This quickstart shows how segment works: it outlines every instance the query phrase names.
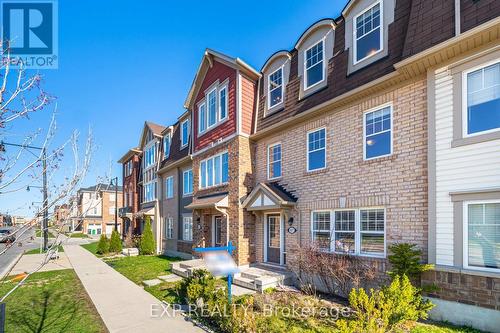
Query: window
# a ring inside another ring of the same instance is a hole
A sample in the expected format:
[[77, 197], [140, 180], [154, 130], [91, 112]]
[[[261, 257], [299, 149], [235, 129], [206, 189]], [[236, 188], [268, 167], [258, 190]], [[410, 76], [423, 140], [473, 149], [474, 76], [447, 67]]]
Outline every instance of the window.
[[324, 46], [323, 48], [324, 41], [322, 40], [305, 51], [305, 58], [304, 60], [305, 64], [304, 68], [305, 72], [305, 90], [323, 81], [324, 77]]
[[308, 171], [311, 171], [326, 168], [326, 129], [322, 128], [308, 133], [307, 142], [308, 147], [307, 168]]
[[170, 134], [166, 134], [163, 140], [164, 152], [164, 158], [168, 158], [170, 153], [171, 139]]
[[467, 113], [463, 117], [465, 121], [464, 131], [464, 135], [472, 135], [480, 133], [495, 131], [500, 129], [500, 62], [496, 63], [471, 72], [466, 73], [466, 92], [465, 96]]
[[217, 97], [216, 93], [216, 89], [214, 89], [208, 93], [207, 101], [208, 107], [208, 128], [209, 128], [215, 125], [217, 121], [217, 109], [216, 107], [217, 103], [216, 101]]
[[156, 199], [156, 181], [152, 182], [151, 182], [144, 185], [144, 201], [142, 202], [148, 202], [152, 201]]
[[227, 114], [227, 86], [223, 86], [219, 91], [219, 121], [220, 121], [226, 118]]
[[331, 246], [330, 243], [331, 223], [330, 225], [331, 217], [331, 211], [322, 211], [318, 212], [312, 212], [312, 232], [313, 240], [320, 249], [329, 250]]
[[165, 183], [166, 197], [167, 199], [175, 197], [174, 196], [174, 181], [173, 176], [171, 176], [166, 179]]
[[183, 217], [183, 240], [188, 241], [192, 241], [193, 239], [193, 224], [192, 217]]
[[324, 250], [339, 253], [347, 253], [356, 255], [373, 256], [385, 256], [385, 209], [381, 208], [356, 209], [327, 211], [313, 211], [311, 216], [312, 222], [312, 239], [316, 246]]
[[190, 169], [183, 172], [183, 194], [184, 196], [189, 195], [193, 193], [193, 176], [192, 169]]
[[283, 66], [272, 73], [268, 77], [268, 101], [269, 109], [280, 104], [283, 102]]
[[228, 152], [223, 153], [215, 156], [205, 160], [200, 163], [200, 188], [204, 188], [221, 185], [228, 181]]
[[189, 126], [190, 126], [189, 122], [189, 118], [181, 123], [181, 148], [185, 147], [188, 143], [190, 130]]
[[111, 206], [108, 208], [108, 212], [110, 215], [114, 215], [115, 213], [115, 206]]
[[115, 193], [110, 193], [109, 196], [109, 200], [110, 202], [114, 202], [116, 201], [116, 197]]
[[359, 62], [379, 52], [382, 48], [382, 38], [383, 38], [381, 22], [381, 3], [379, 2], [354, 18], [354, 45], [355, 63]]
[[370, 159], [390, 155], [392, 152], [392, 106], [388, 106], [378, 110], [366, 113], [364, 119], [365, 124], [364, 133], [365, 136], [364, 141], [364, 159]]
[[199, 115], [198, 120], [198, 129], [199, 133], [205, 132], [207, 124], [206, 121], [206, 108], [204, 103], [203, 103], [199, 105], [198, 111]]
[[144, 167], [147, 168], [153, 165], [155, 165], [154, 164], [156, 160], [156, 144], [154, 143], [152, 143], [145, 148], [144, 157]]
[[496, 270], [500, 269], [500, 201], [491, 201], [487, 202], [466, 202], [464, 212], [464, 267], [477, 268], [484, 270]]
[[127, 161], [124, 165], [124, 169], [125, 177], [130, 176], [132, 173], [132, 160]]
[[166, 223], [166, 229], [165, 227], [166, 237], [167, 239], [171, 239], [175, 238], [173, 236], [174, 227], [173, 218], [171, 217], [169, 217], [165, 219]]
[[280, 143], [269, 146], [268, 151], [268, 179], [272, 179], [281, 177], [281, 144]]

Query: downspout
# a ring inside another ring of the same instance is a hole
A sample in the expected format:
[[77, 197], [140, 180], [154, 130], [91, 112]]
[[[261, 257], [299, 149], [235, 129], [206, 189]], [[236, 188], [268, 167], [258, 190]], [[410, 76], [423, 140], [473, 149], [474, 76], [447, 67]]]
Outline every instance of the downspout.
[[456, 36], [460, 35], [461, 31], [461, 25], [460, 10], [461, 12], [460, 1], [462, 0], [455, 0], [454, 2], [455, 14], [454, 19], [455, 17], [455, 36]]

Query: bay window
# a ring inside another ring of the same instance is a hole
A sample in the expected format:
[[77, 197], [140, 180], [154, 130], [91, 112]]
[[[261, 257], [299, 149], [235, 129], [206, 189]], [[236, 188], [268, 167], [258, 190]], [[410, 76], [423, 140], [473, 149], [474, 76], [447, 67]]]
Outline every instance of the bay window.
[[206, 188], [223, 184], [228, 182], [228, 152], [223, 153], [204, 160], [200, 162], [200, 188]]

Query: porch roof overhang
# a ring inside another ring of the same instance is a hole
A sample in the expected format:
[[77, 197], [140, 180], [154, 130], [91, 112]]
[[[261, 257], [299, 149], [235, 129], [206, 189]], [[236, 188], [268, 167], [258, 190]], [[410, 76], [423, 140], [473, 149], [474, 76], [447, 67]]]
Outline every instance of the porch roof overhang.
[[193, 199], [192, 203], [186, 206], [186, 208], [193, 209], [216, 208], [214, 209], [221, 208], [228, 208], [228, 196], [227, 194], [223, 194], [221, 195], [217, 195], [205, 197], [193, 198]]
[[154, 207], [149, 207], [151, 208], [145, 208], [139, 211], [134, 215], [138, 217], [147, 216], [154, 216], [155, 212], [154, 211]]
[[259, 183], [244, 200], [242, 204], [248, 211], [258, 211], [274, 209], [281, 209], [295, 207], [297, 199], [292, 193], [288, 191], [281, 185], [277, 183]]

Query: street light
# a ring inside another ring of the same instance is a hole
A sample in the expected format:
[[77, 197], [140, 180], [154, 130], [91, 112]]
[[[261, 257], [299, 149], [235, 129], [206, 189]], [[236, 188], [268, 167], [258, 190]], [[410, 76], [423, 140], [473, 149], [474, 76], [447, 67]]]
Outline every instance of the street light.
[[117, 223], [118, 215], [118, 177], [116, 177], [112, 179], [111, 178], [110, 185], [113, 186], [113, 182], [114, 182], [115, 190], [115, 231], [118, 231], [118, 221]]
[[[47, 180], [47, 174], [46, 155], [46, 151], [45, 147], [40, 147], [23, 144], [8, 143], [0, 140], [0, 152], [6, 152], [6, 146], [20, 147], [26, 149], [31, 152], [29, 149], [39, 150], [42, 151], [42, 169], [43, 187], [39, 187], [43, 189], [43, 220], [42, 224], [43, 234], [43, 250], [46, 251], [48, 244], [48, 203]], [[28, 186], [26, 191], [30, 191], [30, 186]]]

